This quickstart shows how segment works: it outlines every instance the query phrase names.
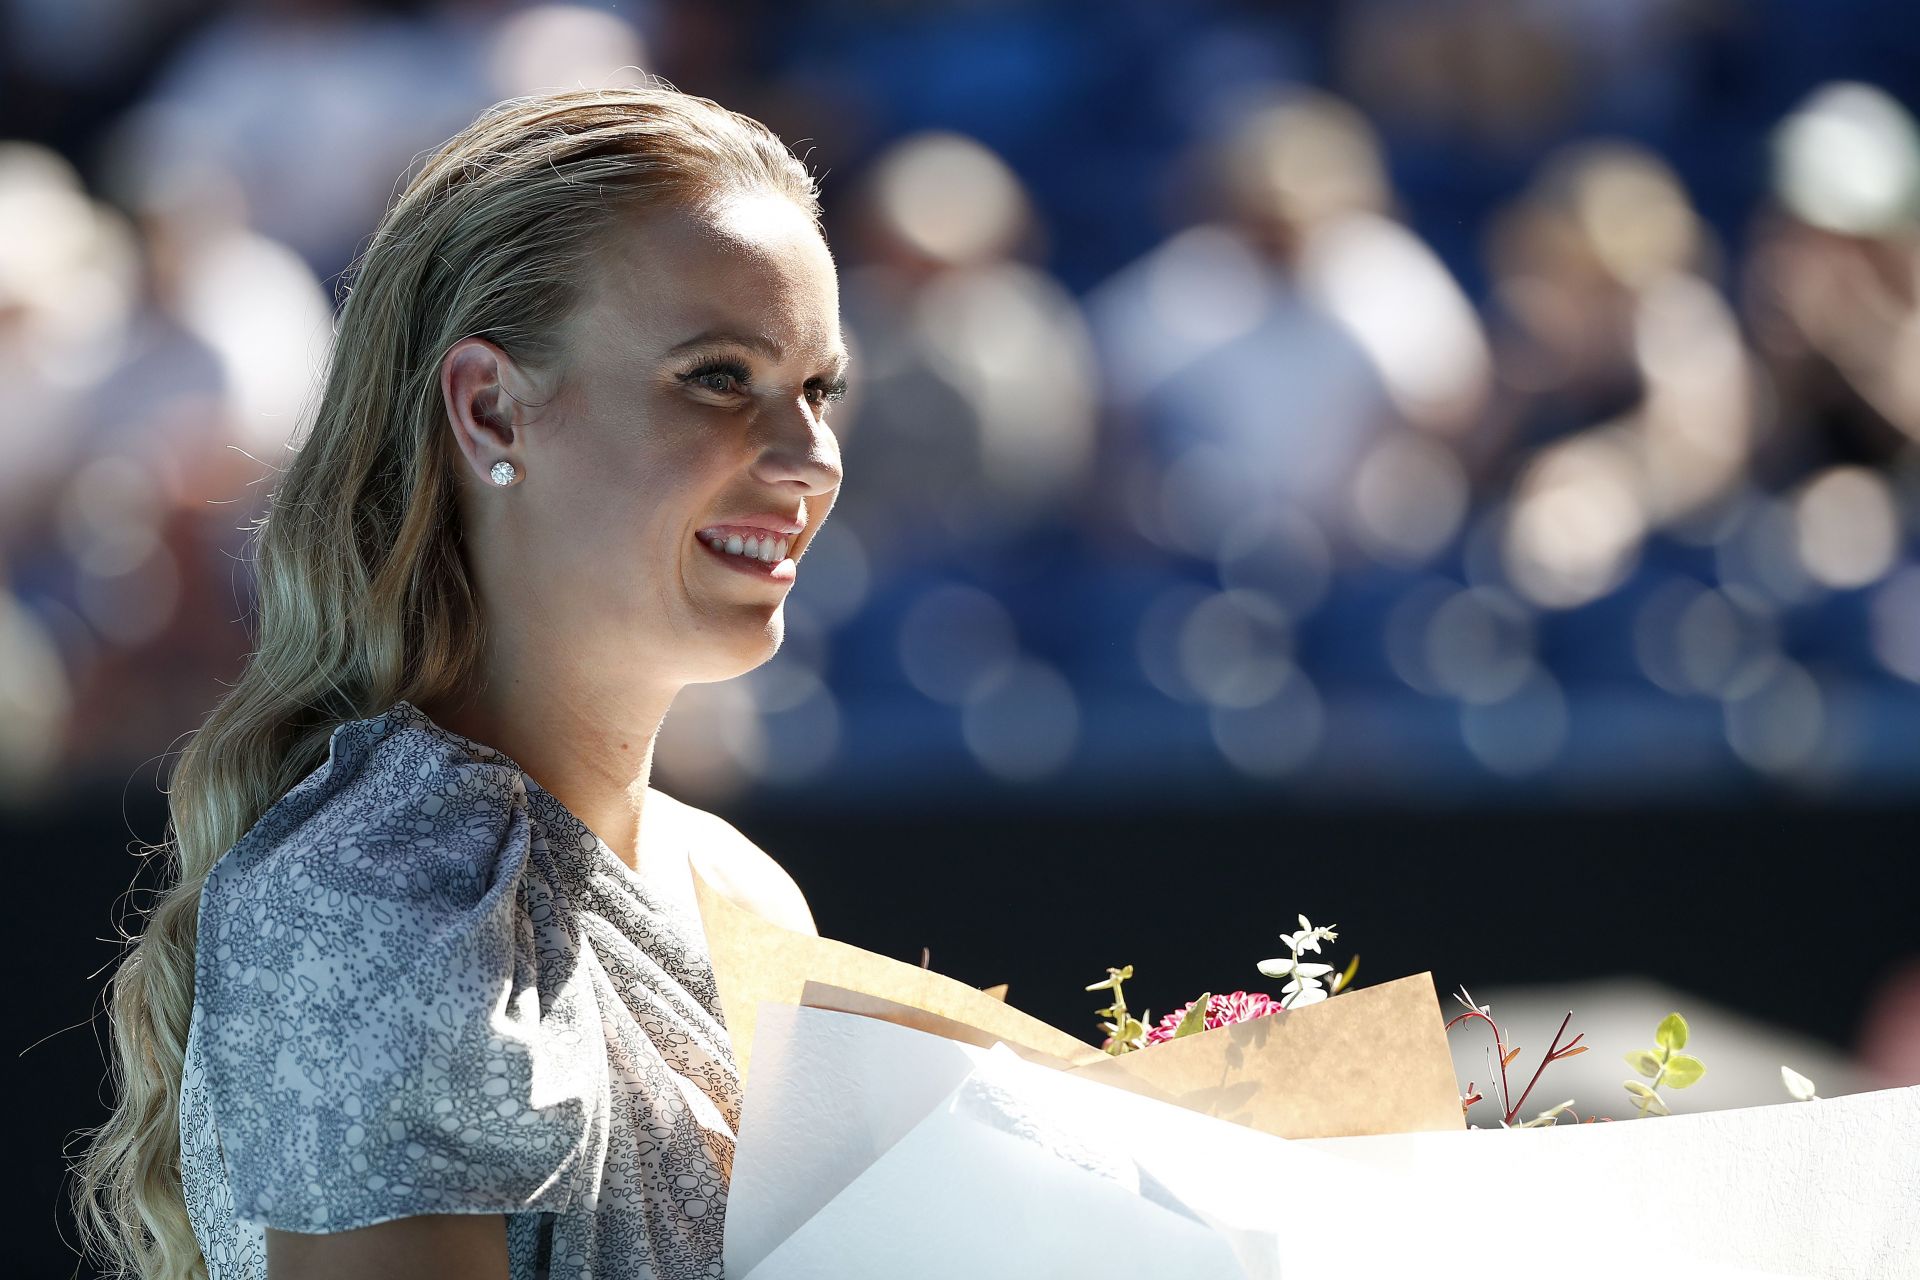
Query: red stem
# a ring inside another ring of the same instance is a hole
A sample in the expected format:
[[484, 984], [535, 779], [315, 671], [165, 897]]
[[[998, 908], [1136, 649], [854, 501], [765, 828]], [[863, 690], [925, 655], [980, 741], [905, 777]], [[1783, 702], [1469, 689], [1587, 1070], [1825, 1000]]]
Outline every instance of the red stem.
[[[1554, 1061], [1559, 1047], [1559, 1038], [1564, 1032], [1571, 1018], [1571, 1011], [1568, 1011], [1549, 1048], [1541, 1063], [1520, 1099], [1506, 1115], [1506, 1123], [1511, 1124], [1514, 1118], [1524, 1106], [1525, 1102], [1547, 1065]], [[1574, 1044], [1570, 1042], [1567, 1048], [1572, 1048]], [[1575, 1036], [1575, 1042], [1581, 1037]]]
[[1493, 1030], [1496, 1042], [1496, 1056], [1500, 1058], [1499, 1066], [1501, 1075], [1500, 1088], [1501, 1101], [1503, 1105], [1510, 1096], [1506, 1071], [1506, 1062], [1507, 1050], [1498, 1025], [1485, 1013], [1475, 1009], [1456, 1017], [1447, 1023], [1444, 1030], [1450, 1031], [1454, 1025], [1469, 1018], [1479, 1018], [1487, 1023]]

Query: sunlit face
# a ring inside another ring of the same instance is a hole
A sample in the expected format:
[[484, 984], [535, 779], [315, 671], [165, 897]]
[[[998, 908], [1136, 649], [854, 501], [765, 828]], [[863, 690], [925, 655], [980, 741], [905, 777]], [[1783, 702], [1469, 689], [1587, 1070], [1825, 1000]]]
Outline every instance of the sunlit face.
[[[842, 393], [846, 356], [839, 325], [836, 270], [827, 247], [809, 216], [786, 196], [736, 195], [708, 210], [673, 209], [647, 215], [619, 233], [589, 282], [587, 295], [564, 335], [568, 353], [554, 403], [536, 410], [515, 451], [524, 481], [486, 498], [498, 553], [512, 558], [512, 572], [485, 607], [540, 610], [540, 631], [582, 658], [673, 684], [727, 679], [766, 661], [782, 642], [784, 602], [808, 547], [833, 505], [841, 478], [838, 442], [828, 422], [831, 403]], [[775, 565], [725, 554], [702, 536], [716, 527], [735, 537], [787, 538], [785, 558]]]

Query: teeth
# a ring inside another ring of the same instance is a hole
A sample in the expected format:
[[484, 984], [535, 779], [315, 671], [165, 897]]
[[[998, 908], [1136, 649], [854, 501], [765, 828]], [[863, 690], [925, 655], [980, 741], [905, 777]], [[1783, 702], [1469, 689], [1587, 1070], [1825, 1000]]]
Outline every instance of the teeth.
[[791, 544], [791, 538], [771, 534], [747, 536], [726, 533], [717, 529], [701, 531], [701, 537], [717, 550], [757, 559], [768, 564], [776, 564], [786, 558]]

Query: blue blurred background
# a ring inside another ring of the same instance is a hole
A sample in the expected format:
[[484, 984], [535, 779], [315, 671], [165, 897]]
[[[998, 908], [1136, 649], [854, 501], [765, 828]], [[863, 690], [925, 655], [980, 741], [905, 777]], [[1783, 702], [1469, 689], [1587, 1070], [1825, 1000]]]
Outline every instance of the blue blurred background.
[[[1131, 958], [1155, 1008], [1243, 984], [1299, 909], [1347, 924], [1375, 979], [1431, 967], [1443, 986], [1650, 977], [1820, 1042], [1866, 1084], [1920, 1082], [1920, 880], [1911, 863], [1920, 737], [1920, 39], [1910, 0], [1501, 0], [615, 3], [9, 0], [0, 79], [0, 735], [0, 829], [26, 862], [56, 861], [68, 901], [34, 936], [82, 968], [114, 958], [81, 942], [132, 869], [113, 849], [159, 835], [167, 754], [208, 710], [247, 652], [245, 535], [315, 389], [343, 276], [410, 164], [502, 96], [652, 73], [767, 122], [820, 172], [855, 373], [837, 417], [848, 478], [787, 605], [788, 641], [766, 668], [682, 695], [659, 745], [657, 785], [731, 817], [794, 870], [825, 931], [983, 983], [1012, 978], [1014, 1002], [1093, 1036], [1085, 983]], [[84, 1014], [79, 976], [50, 996], [44, 1032]]]
[[669, 725], [661, 781], [713, 799], [778, 791], [810, 805], [893, 803], [993, 779], [1093, 797], [1125, 784], [1377, 800], [1690, 799], [1776, 788], [1846, 801], [1902, 797], [1920, 771], [1920, 255], [1920, 151], [1910, 110], [1920, 33], [1905, 4], [1581, 0], [1270, 3], [393, 4], [13, 0], [0, 187], [0, 357], [14, 401], [5, 421], [0, 777], [13, 804], [148, 765], [203, 713], [244, 653], [242, 530], [308, 404], [343, 274], [410, 163], [500, 96], [649, 70], [768, 121], [821, 173], [859, 377], [840, 421], [849, 479], [792, 602], [782, 655], [747, 680], [689, 691]]

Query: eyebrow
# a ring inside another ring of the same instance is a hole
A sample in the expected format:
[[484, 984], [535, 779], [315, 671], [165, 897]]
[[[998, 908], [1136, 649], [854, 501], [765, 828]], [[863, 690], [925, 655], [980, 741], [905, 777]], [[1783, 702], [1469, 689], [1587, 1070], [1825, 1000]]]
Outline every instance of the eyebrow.
[[[778, 363], [785, 359], [784, 349], [776, 340], [764, 335], [721, 327], [709, 329], [671, 348], [668, 354], [674, 355], [703, 346], [726, 343], [742, 346], [759, 353]], [[849, 355], [844, 348], [833, 353], [834, 372], [837, 377], [846, 372], [849, 362]]]

